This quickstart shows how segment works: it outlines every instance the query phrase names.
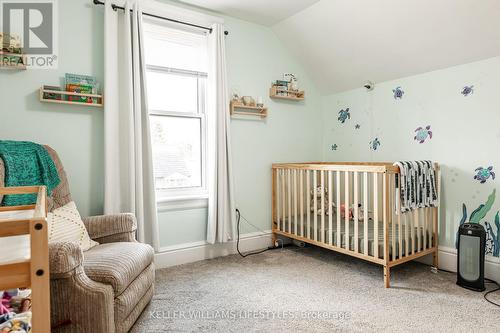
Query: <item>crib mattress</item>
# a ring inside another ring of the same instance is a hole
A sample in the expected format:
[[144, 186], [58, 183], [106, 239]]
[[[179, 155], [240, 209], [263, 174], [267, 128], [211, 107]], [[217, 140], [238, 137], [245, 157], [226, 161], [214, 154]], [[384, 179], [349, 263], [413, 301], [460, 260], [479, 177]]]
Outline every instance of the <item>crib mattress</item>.
[[[280, 230], [289, 233], [325, 243], [330, 243], [330, 234], [328, 216], [325, 216], [325, 228], [323, 238], [321, 236], [321, 217], [318, 215], [317, 226], [317, 239], [314, 238], [314, 223], [313, 216], [310, 216], [310, 222], [309, 235], [307, 232], [307, 217], [304, 215], [304, 231], [303, 235], [301, 234], [300, 215], [297, 222], [297, 230], [295, 230], [295, 218], [291, 218], [291, 230], [289, 230], [288, 218], [285, 218], [285, 226], [284, 231], [280, 223]], [[413, 226], [413, 228], [408, 226], [408, 254], [416, 252], [418, 247], [423, 251], [424, 239], [424, 230], [423, 226]], [[399, 257], [399, 226], [395, 223], [394, 225], [395, 245], [393, 250], [393, 236], [392, 225], [389, 225], [389, 252], [392, 259], [394, 250], [394, 256]], [[368, 220], [368, 255], [374, 256], [375, 235], [374, 230], [374, 220]], [[359, 252], [364, 254], [364, 220], [358, 223], [358, 237], [357, 239]], [[383, 240], [384, 236], [383, 227], [383, 221], [378, 221], [378, 250], [379, 258], [383, 258]], [[349, 221], [349, 249], [354, 250], [355, 239], [354, 234], [354, 220]], [[335, 215], [332, 218], [332, 245], [339, 246], [337, 242], [337, 219]], [[405, 239], [406, 231], [406, 227], [402, 222], [401, 227], [401, 254], [406, 256], [406, 243]], [[346, 237], [345, 220], [341, 219], [340, 235], [341, 243], [340, 247], [345, 248]], [[432, 230], [429, 225], [425, 233], [425, 240], [428, 249], [433, 239]], [[420, 244], [418, 244], [418, 238], [420, 238]], [[411, 230], [413, 229], [413, 238]]]

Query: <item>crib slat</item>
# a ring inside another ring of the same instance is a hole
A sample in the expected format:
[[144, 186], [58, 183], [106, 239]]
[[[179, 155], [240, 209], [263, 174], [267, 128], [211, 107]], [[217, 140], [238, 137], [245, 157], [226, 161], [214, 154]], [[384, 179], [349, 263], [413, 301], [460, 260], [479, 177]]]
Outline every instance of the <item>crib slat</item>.
[[328, 172], [328, 228], [329, 238], [328, 236], [329, 241], [329, 245], [333, 244], [332, 236], [333, 238], [332, 221], [332, 213], [333, 215], [332, 206], [333, 206], [332, 195], [333, 190], [332, 183], [332, 172], [330, 169]]
[[428, 208], [423, 208], [424, 219], [423, 230], [423, 249], [425, 250], [427, 247], [427, 234], [428, 216]]
[[298, 200], [297, 185], [297, 169], [293, 169], [293, 194], [294, 214], [294, 234], [297, 235], [298, 231], [297, 232], [298, 218], [298, 205], [297, 198]]
[[420, 227], [420, 221], [419, 210], [418, 208], [414, 210], [415, 214], [415, 219], [417, 236], [417, 248], [416, 252], [420, 252], [421, 250], [421, 246]]
[[389, 262], [389, 235], [388, 222], [389, 206], [388, 208], [389, 200], [389, 179], [386, 172], [383, 175], [383, 229], [384, 237], [383, 235], [384, 242], [383, 246], [384, 252], [384, 260]]
[[366, 255], [368, 255], [368, 223], [369, 225], [368, 214], [369, 205], [368, 198], [368, 173], [364, 171], [363, 176], [363, 195], [364, 195], [363, 199], [364, 217], [363, 215], [364, 234], [363, 247], [365, 256]]
[[373, 218], [374, 224], [374, 235], [373, 244], [374, 249], [373, 251], [375, 259], [379, 257], [379, 238], [378, 231], [379, 225], [378, 227], [379, 219], [379, 213], [378, 215], [379, 210], [378, 195], [379, 197], [378, 188], [378, 174], [374, 174], [373, 177], [373, 210], [374, 210], [373, 214], [374, 220]]
[[405, 233], [404, 238], [405, 236], [405, 256], [408, 256], [409, 254], [409, 221], [408, 214], [406, 213], [401, 215], [404, 216], [404, 221]]
[[317, 171], [315, 170], [313, 170], [313, 207], [314, 211], [313, 220], [313, 234], [314, 232], [313, 239], [317, 241], [317, 196], [316, 192], [317, 188]]
[[288, 199], [288, 232], [291, 233], [292, 227], [292, 201], [291, 192], [292, 188], [291, 175], [291, 169], [288, 169], [287, 175]]
[[389, 179], [389, 191], [390, 195], [389, 200], [389, 212], [391, 228], [392, 232], [391, 236], [392, 250], [392, 259], [395, 260], [397, 251], [396, 250], [396, 233], [394, 220], [393, 215], [395, 208], [394, 203], [395, 179], [395, 175], [390, 174]]
[[[396, 210], [397, 214], [398, 232], [398, 258], [402, 258], [403, 251], [402, 244], [402, 236], [401, 215], [401, 203], [400, 192], [398, 192], [397, 194], [396, 192]], [[398, 177], [398, 182], [397, 187], [400, 191], [401, 187], [401, 177]]]
[[341, 248], [341, 178], [340, 171], [335, 171], [336, 173], [336, 190], [337, 188], [336, 197], [336, 209], [337, 225], [336, 229], [337, 241], [337, 246]]
[[307, 231], [306, 229], [307, 238], [311, 239], [310, 235], [310, 231], [311, 227], [310, 222], [311, 210], [310, 203], [311, 205], [310, 198], [311, 198], [310, 191], [310, 170], [306, 170], [306, 197], [307, 225]]
[[359, 251], [359, 243], [358, 239], [359, 231], [359, 208], [358, 210], [359, 202], [359, 183], [358, 185], [359, 176], [357, 171], [353, 172], [354, 178], [353, 184], [354, 190], [354, 205], [353, 210], [354, 210], [353, 214], [354, 222], [353, 220], [354, 228], [354, 236], [353, 240], [354, 250], [357, 254]]
[[410, 226], [411, 230], [410, 234], [411, 236], [411, 252], [412, 254], [416, 253], [415, 236], [415, 212], [411, 213], [412, 212], [408, 212], [408, 217], [410, 221]]
[[280, 181], [281, 173], [281, 169], [277, 169], [275, 170], [276, 174], [276, 199], [275, 203], [276, 207], [276, 223], [277, 229], [281, 231], [280, 222], [280, 210], [281, 204], [280, 199], [281, 201], [280, 190], [280, 185], [281, 187]]
[[281, 193], [282, 193], [281, 197], [282, 209], [282, 225], [281, 230], [284, 231], [285, 231], [286, 211], [286, 193], [285, 189], [286, 177], [286, 172], [284, 168], [282, 171], [282, 179], [281, 183], [282, 189]]
[[434, 246], [437, 250], [438, 244], [438, 212], [438, 207], [433, 207], [432, 210], [432, 215], [433, 233], [433, 248]]
[[326, 215], [325, 206], [325, 200], [324, 191], [326, 187], [325, 188], [325, 183], [324, 170], [320, 170], [321, 188], [321, 232], [321, 237], [320, 235], [321, 242], [325, 242], [325, 213]]
[[304, 192], [303, 179], [303, 175], [304, 171], [300, 169], [299, 174], [299, 179], [300, 187], [299, 185], [300, 201], [300, 236], [304, 237]]
[[349, 173], [347, 170], [345, 173], [345, 200], [344, 205], [345, 205], [344, 209], [345, 217], [345, 249], [350, 250], [349, 237], [349, 207], [350, 195], [349, 188], [350, 178]]

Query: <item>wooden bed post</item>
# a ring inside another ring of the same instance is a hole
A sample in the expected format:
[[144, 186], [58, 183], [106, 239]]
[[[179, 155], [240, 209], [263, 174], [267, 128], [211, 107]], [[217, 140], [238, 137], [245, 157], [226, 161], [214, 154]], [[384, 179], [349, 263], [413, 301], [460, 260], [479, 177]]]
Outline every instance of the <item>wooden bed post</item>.
[[385, 288], [390, 288], [390, 277], [389, 254], [389, 230], [388, 225], [390, 210], [388, 206], [390, 198], [389, 195], [389, 179], [387, 169], [383, 174], [383, 222], [384, 242], [383, 246], [384, 250], [384, 284]]

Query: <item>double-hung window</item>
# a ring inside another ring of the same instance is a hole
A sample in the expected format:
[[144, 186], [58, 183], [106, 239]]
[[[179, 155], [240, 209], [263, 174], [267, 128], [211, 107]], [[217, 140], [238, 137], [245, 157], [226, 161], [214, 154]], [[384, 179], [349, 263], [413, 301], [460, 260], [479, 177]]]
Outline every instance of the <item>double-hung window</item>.
[[155, 184], [158, 200], [185, 197], [201, 197], [206, 195], [206, 158], [207, 142], [206, 137], [207, 129], [206, 113], [207, 71], [208, 63], [206, 31], [185, 30], [181, 27], [154, 20], [147, 20], [144, 25], [147, 96], [151, 128]]

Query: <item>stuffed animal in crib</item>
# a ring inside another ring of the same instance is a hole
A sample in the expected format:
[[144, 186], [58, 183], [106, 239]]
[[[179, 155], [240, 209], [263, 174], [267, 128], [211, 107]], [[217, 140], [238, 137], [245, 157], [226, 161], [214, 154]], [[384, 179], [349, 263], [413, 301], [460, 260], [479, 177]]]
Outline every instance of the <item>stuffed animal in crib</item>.
[[[362, 222], [363, 220], [364, 222], [364, 209], [362, 205], [363, 204], [358, 204], [358, 208], [357, 206], [358, 212], [358, 221]], [[349, 208], [349, 219], [352, 220], [354, 219], [354, 205], [351, 205]], [[342, 218], [345, 219], [345, 204], [341, 204], [340, 209]], [[371, 213], [372, 212], [368, 211], [369, 221], [371, 218]]]
[[[317, 186], [316, 189], [312, 189], [310, 192], [311, 198], [311, 203], [313, 203], [314, 197], [316, 197], [317, 207], [317, 215], [322, 215], [324, 214], [328, 216], [329, 214], [328, 193], [328, 188], [326, 187], [321, 186]], [[324, 207], [322, 207], [321, 202], [321, 196], [323, 192], [324, 194], [325, 201], [324, 203]], [[335, 203], [332, 202], [332, 210], [335, 214], [336, 207]], [[314, 213], [314, 207], [315, 206], [311, 205], [310, 211]]]

